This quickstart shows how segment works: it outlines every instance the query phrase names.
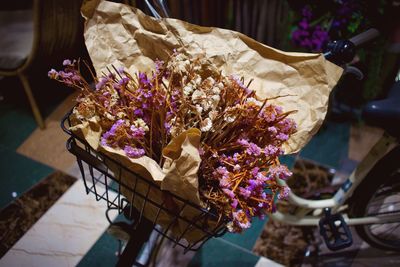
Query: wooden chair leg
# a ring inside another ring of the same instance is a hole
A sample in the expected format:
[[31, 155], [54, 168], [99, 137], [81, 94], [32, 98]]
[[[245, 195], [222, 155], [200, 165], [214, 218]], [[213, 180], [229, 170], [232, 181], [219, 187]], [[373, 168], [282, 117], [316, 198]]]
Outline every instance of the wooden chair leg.
[[44, 129], [45, 128], [45, 124], [32, 92], [27, 76], [23, 73], [19, 73], [18, 76], [24, 88], [25, 92], [27, 96], [35, 119], [38, 125], [41, 129]]

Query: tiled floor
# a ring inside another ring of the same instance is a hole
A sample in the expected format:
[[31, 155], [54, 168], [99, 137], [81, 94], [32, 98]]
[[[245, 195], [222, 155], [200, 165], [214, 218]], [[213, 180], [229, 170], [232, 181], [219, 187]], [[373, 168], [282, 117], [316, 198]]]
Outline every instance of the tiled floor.
[[[53, 172], [52, 168], [17, 153], [16, 150], [37, 127], [28, 102], [23, 89], [18, 79], [14, 77], [0, 79], [0, 168], [0, 208], [25, 191], [35, 184], [41, 179]], [[32, 79], [32, 86], [35, 86], [34, 93], [39, 103], [43, 116], [50, 114], [71, 90], [60, 86], [55, 83], [49, 83], [44, 74], [44, 78]]]

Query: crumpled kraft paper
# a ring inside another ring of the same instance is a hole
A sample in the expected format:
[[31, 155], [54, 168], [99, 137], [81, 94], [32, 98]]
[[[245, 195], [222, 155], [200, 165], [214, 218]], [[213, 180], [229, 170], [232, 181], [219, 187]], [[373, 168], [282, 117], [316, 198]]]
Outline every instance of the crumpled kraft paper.
[[[98, 76], [112, 64], [118, 67], [124, 66], [131, 73], [138, 71], [149, 71], [154, 68], [156, 59], [166, 60], [174, 48], [181, 49], [193, 56], [205, 56], [227, 75], [243, 76], [246, 80], [254, 79], [250, 87], [262, 98], [271, 98], [272, 103], [283, 107], [284, 111], [296, 110], [296, 113], [290, 115], [298, 125], [298, 132], [291, 137], [285, 147], [285, 154], [295, 153], [300, 150], [318, 130], [326, 114], [329, 94], [342, 74], [341, 68], [329, 62], [320, 54], [288, 53], [264, 45], [238, 32], [216, 28], [202, 27], [173, 19], [157, 20], [130, 6], [99, 0], [86, 0], [82, 7], [82, 13], [86, 20], [84, 36], [87, 48]], [[197, 149], [201, 133], [196, 134], [196, 129], [190, 129], [170, 143], [163, 152], [166, 160], [162, 170], [152, 158], [131, 159], [125, 156], [122, 151], [103, 147], [94, 141], [98, 137], [98, 130], [93, 123], [75, 126], [79, 134], [91, 141], [91, 145], [147, 179], [159, 183], [160, 187], [194, 203], [201, 205], [198, 193], [198, 181], [196, 176], [200, 160]], [[180, 211], [180, 215], [191, 220], [202, 215], [196, 210], [186, 205], [182, 210], [183, 203], [164, 194], [149, 190], [149, 197], [157, 203], [163, 203], [171, 210]], [[188, 241], [193, 242], [202, 238], [202, 232], [192, 228], [189, 232], [183, 232], [188, 223], [176, 219], [170, 229], [176, 236], [183, 235]], [[165, 227], [171, 222], [172, 214], [165, 212], [157, 213], [158, 209], [154, 206], [148, 205], [144, 208], [144, 216], [151, 220], [158, 216], [157, 223]], [[148, 186], [133, 174], [127, 172], [121, 174], [122, 183], [131, 188], [135, 185], [142, 194], [146, 194]], [[143, 200], [139, 197], [134, 198], [126, 187], [122, 186], [121, 192], [139, 211], [143, 205]], [[216, 228], [216, 221], [212, 222], [206, 219], [201, 224]], [[110, 161], [109, 167], [115, 174], [119, 171], [119, 167]]]
[[264, 45], [238, 32], [216, 28], [198, 26], [174, 19], [167, 19], [157, 20], [130, 6], [99, 0], [91, 0], [86, 2], [82, 9], [82, 13], [87, 19], [84, 33], [87, 47], [97, 74], [101, 74], [111, 63], [117, 66], [124, 66], [134, 73], [139, 70], [148, 71], [153, 68], [155, 59], [166, 59], [173, 49], [183, 47], [188, 54], [195, 56], [204, 55], [220, 68], [225, 74], [235, 74], [243, 77], [247, 80], [254, 79], [251, 87], [261, 98], [290, 95], [270, 101], [283, 107], [285, 111], [298, 110], [290, 116], [298, 123], [298, 132], [292, 136], [286, 145], [285, 150], [286, 154], [294, 153], [300, 150], [318, 130], [326, 114], [329, 94], [342, 74], [343, 69], [324, 59], [323, 54], [292, 53], [284, 52]]

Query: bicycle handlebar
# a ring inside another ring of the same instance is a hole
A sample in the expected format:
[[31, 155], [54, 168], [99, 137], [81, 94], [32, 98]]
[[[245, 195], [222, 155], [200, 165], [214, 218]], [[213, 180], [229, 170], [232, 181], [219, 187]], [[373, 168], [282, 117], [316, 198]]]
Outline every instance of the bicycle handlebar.
[[374, 28], [372, 28], [368, 30], [355, 36], [348, 40], [351, 42], [357, 47], [362, 45], [370, 41], [379, 36], [379, 31]]
[[338, 40], [328, 43], [326, 51], [324, 53], [325, 58], [334, 63], [338, 65], [343, 65], [352, 61], [356, 53], [356, 47], [358, 47], [377, 37], [380, 33], [375, 29], [373, 28], [355, 36], [348, 40]]

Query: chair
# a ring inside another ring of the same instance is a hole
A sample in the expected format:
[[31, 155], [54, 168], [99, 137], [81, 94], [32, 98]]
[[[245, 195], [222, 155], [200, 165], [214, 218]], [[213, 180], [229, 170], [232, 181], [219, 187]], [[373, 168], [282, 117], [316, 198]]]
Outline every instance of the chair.
[[52, 0], [44, 0], [22, 1], [7, 1], [7, 5], [0, 6], [0, 76], [18, 76], [23, 86], [33, 112], [34, 117], [38, 125], [42, 130], [45, 126], [44, 121], [39, 109], [30, 85], [29, 72], [39, 66], [50, 68], [51, 64], [59, 64], [63, 58], [74, 53], [83, 41], [82, 27], [83, 23], [80, 14], [80, 8], [82, 0], [70, 0], [66, 1]]

